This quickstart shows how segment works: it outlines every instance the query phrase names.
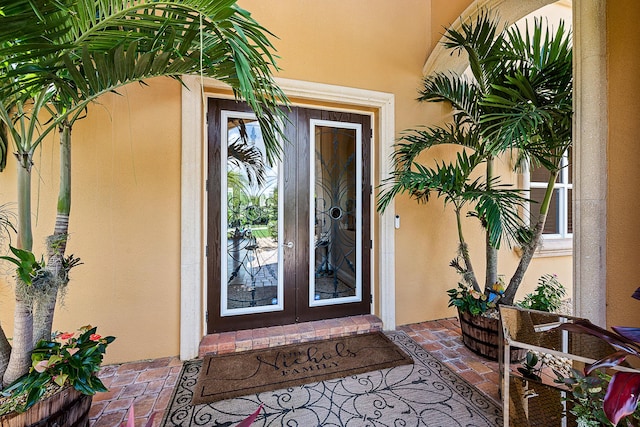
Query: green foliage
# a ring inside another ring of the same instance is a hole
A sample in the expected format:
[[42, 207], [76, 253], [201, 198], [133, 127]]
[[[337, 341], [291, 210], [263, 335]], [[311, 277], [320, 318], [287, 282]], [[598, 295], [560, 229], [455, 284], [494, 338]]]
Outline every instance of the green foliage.
[[597, 374], [586, 376], [581, 372], [572, 368], [569, 377], [565, 377], [556, 371], [557, 378], [555, 381], [566, 386], [570, 389], [570, 394], [568, 394], [566, 400], [570, 402], [570, 412], [575, 415], [580, 426], [589, 427], [612, 426], [611, 422], [607, 419], [603, 409], [603, 403], [608, 384], [610, 377], [598, 371]]
[[532, 379], [540, 381], [541, 380], [540, 373], [543, 367], [543, 362], [538, 367], [539, 360], [538, 356], [534, 352], [528, 351], [525, 359], [522, 363], [522, 366], [516, 369], [526, 378]]
[[555, 312], [561, 307], [562, 299], [566, 294], [566, 290], [563, 285], [559, 282], [556, 274], [544, 274], [538, 281], [538, 285], [533, 293], [527, 294], [523, 300], [523, 301], [516, 304], [517, 305], [524, 308], [549, 312]]
[[[384, 180], [377, 208], [383, 212], [397, 195], [406, 194], [420, 202], [427, 202], [433, 194], [454, 209], [461, 260], [453, 265], [477, 291], [482, 290], [476, 279], [460, 218], [465, 215], [477, 218], [486, 233], [486, 264], [490, 266], [483, 289], [488, 296], [498, 271], [497, 252], [502, 240], [521, 246], [524, 254], [503, 296], [503, 303], [511, 303], [538, 243], [548, 212], [548, 203], [553, 192], [547, 191], [541, 204], [538, 222], [530, 225], [524, 224], [521, 217], [522, 207], [529, 201], [517, 190], [500, 183], [499, 177], [494, 176], [493, 165], [496, 158], [515, 153], [518, 157], [517, 168], [527, 161], [534, 167], [543, 166], [553, 174], [558, 172], [562, 157], [571, 143], [572, 93], [572, 58], [570, 33], [561, 23], [554, 33], [541, 19], [536, 19], [532, 29], [502, 28], [490, 12], [481, 12], [475, 20], [461, 21], [460, 29], [450, 28], [444, 34], [444, 46], [453, 54], [466, 54], [471, 73], [437, 72], [425, 77], [417, 100], [424, 102], [444, 102], [453, 108], [452, 122], [441, 126], [430, 126], [404, 131], [393, 152], [394, 169], [388, 179]], [[429, 150], [440, 145], [449, 145], [457, 151], [456, 159], [452, 161], [435, 161]]]
[[[570, 322], [562, 323], [555, 329], [587, 334], [603, 340], [616, 350], [597, 361], [585, 366], [585, 374], [590, 375], [594, 374], [600, 376], [603, 369], [615, 368], [623, 363], [631, 356], [637, 360], [640, 356], [640, 328], [634, 327], [623, 327], [613, 326], [611, 331], [593, 324], [587, 319], [576, 319]], [[629, 425], [629, 415], [637, 419], [634, 425], [638, 425], [638, 405], [640, 393], [640, 374], [634, 371], [616, 371], [611, 378], [607, 377], [606, 393], [600, 405], [606, 417], [614, 425], [618, 425], [623, 419]], [[559, 381], [565, 380], [559, 375]]]
[[11, 397], [3, 409], [10, 410], [24, 411], [33, 405], [43, 396], [47, 389], [54, 384], [61, 388], [67, 385], [71, 386], [81, 393], [88, 395], [108, 391], [97, 375], [107, 346], [116, 339], [112, 336], [102, 337], [96, 334], [96, 327], [86, 326], [73, 333], [58, 333], [50, 340], [41, 340], [34, 349], [32, 355], [32, 365], [28, 374], [22, 377], [2, 391], [2, 395]]
[[32, 285], [33, 281], [44, 268], [45, 266], [44, 260], [37, 261], [34, 254], [30, 251], [20, 249], [10, 246], [10, 250], [16, 257], [6, 256], [0, 256], [0, 258], [14, 263], [17, 267], [16, 272], [21, 281], [28, 285]]
[[489, 300], [487, 295], [476, 290], [461, 283], [459, 283], [457, 288], [451, 289], [447, 291], [449, 298], [449, 302], [448, 307], [456, 306], [461, 312], [467, 312], [473, 315], [480, 315], [490, 309], [495, 308], [495, 303]]
[[[273, 80], [272, 72], [277, 69], [273, 46], [269, 39], [270, 33], [256, 22], [247, 11], [239, 7], [235, 1], [169, 0], [161, 2], [120, 0], [107, 2], [62, 0], [54, 2], [42, 0], [16, 0], [5, 12], [0, 30], [0, 57], [5, 65], [0, 76], [0, 95], [6, 108], [10, 100], [34, 98], [33, 93], [54, 93], [55, 116], [29, 144], [34, 147], [63, 122], [71, 123], [85, 114], [87, 105], [103, 94], [115, 91], [128, 83], [141, 81], [157, 76], [168, 76], [178, 79], [184, 74], [212, 77], [229, 84], [235, 95], [246, 100], [256, 114], [265, 141], [267, 160], [273, 163], [280, 153], [281, 122], [286, 120], [286, 113], [278, 106], [289, 102]], [[6, 116], [0, 119], [11, 128], [14, 123]]]
[[228, 154], [228, 165], [244, 170], [248, 186], [255, 185], [259, 186], [264, 185], [266, 178], [266, 170], [261, 151], [259, 148], [248, 144], [246, 133], [246, 127], [243, 120], [240, 120], [239, 126], [241, 136], [235, 140], [228, 144], [227, 150]]

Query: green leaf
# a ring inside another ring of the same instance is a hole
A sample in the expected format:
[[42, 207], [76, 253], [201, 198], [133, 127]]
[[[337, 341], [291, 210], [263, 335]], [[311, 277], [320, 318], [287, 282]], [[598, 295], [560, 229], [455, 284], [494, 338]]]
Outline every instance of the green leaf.
[[7, 256], [0, 256], [0, 259], [3, 259], [11, 262], [17, 265], [18, 267], [22, 265], [21, 264], [20, 260]]
[[49, 359], [49, 366], [52, 366], [64, 360], [61, 356], [57, 355], [52, 355]]
[[67, 380], [69, 376], [66, 374], [60, 374], [62, 375], [58, 375], [54, 380], [54, 381], [58, 386], [63, 387]]
[[39, 401], [42, 396], [44, 393], [44, 388], [36, 387], [38, 388], [33, 388], [29, 390], [26, 401], [23, 407], [23, 411], [29, 408]]

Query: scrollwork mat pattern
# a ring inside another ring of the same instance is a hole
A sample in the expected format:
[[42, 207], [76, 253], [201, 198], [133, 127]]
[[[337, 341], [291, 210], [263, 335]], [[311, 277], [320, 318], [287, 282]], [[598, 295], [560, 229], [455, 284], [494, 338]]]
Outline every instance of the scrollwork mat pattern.
[[234, 426], [249, 415], [262, 403], [263, 409], [253, 427], [310, 427], [315, 426], [340, 427], [393, 427], [444, 426], [487, 427], [500, 426], [502, 417], [500, 408], [476, 389], [450, 370], [402, 331], [388, 333], [389, 338], [408, 353], [415, 361], [414, 365], [408, 365], [285, 389], [266, 392], [203, 405], [191, 406], [193, 391], [202, 362], [198, 360], [185, 362], [177, 385], [161, 425], [165, 427], [207, 426], [211, 427]]

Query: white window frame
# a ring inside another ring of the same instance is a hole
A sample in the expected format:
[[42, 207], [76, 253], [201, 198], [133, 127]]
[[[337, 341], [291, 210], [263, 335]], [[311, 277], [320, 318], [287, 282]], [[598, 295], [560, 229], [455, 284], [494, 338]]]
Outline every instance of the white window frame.
[[[540, 244], [535, 253], [534, 257], [547, 257], [572, 255], [573, 247], [573, 233], [568, 233], [568, 225], [570, 194], [570, 190], [573, 190], [573, 184], [569, 175], [568, 158], [568, 154], [564, 154], [561, 160], [561, 167], [557, 181], [554, 185], [554, 191], [558, 191], [557, 195], [559, 207], [558, 217], [560, 222], [559, 227], [559, 233], [547, 233], [542, 235]], [[541, 188], [546, 189], [548, 182], [531, 181], [531, 175], [528, 167], [524, 174], [523, 184], [525, 189]], [[529, 204], [525, 207], [527, 212], [525, 222], [530, 226], [530, 210], [538, 208], [538, 204]]]
[[[356, 159], [355, 166], [355, 189], [362, 188], [362, 143], [362, 125], [358, 123], [352, 123], [315, 119], [310, 119], [310, 136], [309, 163], [310, 178], [309, 201], [309, 236], [315, 236], [315, 219], [316, 171], [316, 127], [322, 126], [332, 128], [351, 130], [355, 131], [355, 155]], [[313, 307], [362, 302], [362, 236], [363, 232], [362, 225], [362, 192], [356, 191], [356, 218], [356, 254], [355, 259], [356, 263], [355, 280], [356, 290], [355, 295], [335, 298], [315, 299], [316, 290], [315, 285], [316, 253], [313, 249], [309, 251], [309, 306]], [[314, 243], [311, 248], [315, 247]]]
[[[278, 202], [277, 277], [277, 304], [238, 308], [228, 308], [228, 287], [226, 282], [228, 277], [227, 253], [225, 249], [222, 250], [221, 275], [220, 288], [221, 292], [220, 303], [220, 313], [221, 317], [280, 311], [284, 311], [283, 261], [283, 246], [280, 237], [284, 235], [283, 221], [284, 211], [283, 198], [279, 197]], [[220, 177], [221, 198], [220, 203], [221, 208], [220, 223], [220, 248], [226, 248], [229, 226], [227, 221], [228, 215], [227, 193], [228, 159], [229, 134], [228, 125], [230, 118], [256, 120], [255, 113], [248, 112], [222, 110], [220, 117]], [[279, 193], [283, 195], [282, 162], [278, 161], [274, 167], [277, 171], [277, 186]]]

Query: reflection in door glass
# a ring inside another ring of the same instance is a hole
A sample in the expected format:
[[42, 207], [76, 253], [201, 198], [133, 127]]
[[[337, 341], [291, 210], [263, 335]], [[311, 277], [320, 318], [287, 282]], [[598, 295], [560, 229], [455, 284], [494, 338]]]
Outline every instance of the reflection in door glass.
[[226, 235], [226, 267], [223, 262], [223, 277], [221, 293], [222, 315], [227, 315], [262, 312], [282, 309], [282, 295], [280, 283], [279, 252], [278, 237], [279, 233], [278, 172], [277, 167], [269, 167], [265, 161], [265, 151], [260, 128], [257, 121], [249, 115], [239, 117], [237, 112], [233, 117], [227, 117], [226, 122], [227, 129], [226, 178], [226, 219], [225, 223]]
[[312, 223], [315, 247], [311, 257], [314, 268], [311, 275], [310, 298], [310, 305], [321, 305], [330, 303], [351, 302], [359, 300], [361, 295], [360, 285], [361, 215], [361, 195], [358, 190], [361, 186], [361, 166], [359, 149], [359, 125], [317, 121], [314, 130], [315, 149], [314, 164], [315, 181], [313, 206], [315, 214]]

